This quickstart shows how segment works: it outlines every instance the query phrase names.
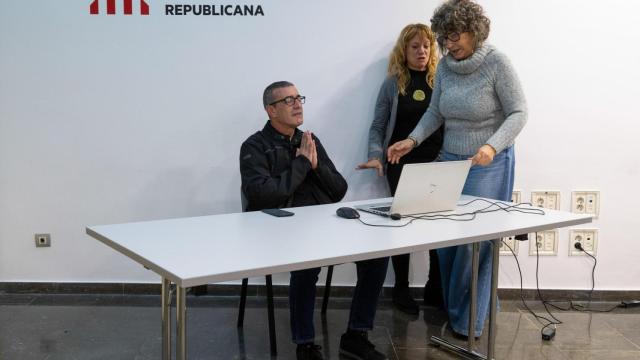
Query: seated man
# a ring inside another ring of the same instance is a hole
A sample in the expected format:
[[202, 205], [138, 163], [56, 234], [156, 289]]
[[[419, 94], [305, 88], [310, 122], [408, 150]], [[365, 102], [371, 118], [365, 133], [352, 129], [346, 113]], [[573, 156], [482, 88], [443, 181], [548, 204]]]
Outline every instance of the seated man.
[[[297, 128], [303, 123], [303, 110], [304, 96], [300, 96], [295, 86], [288, 82], [282, 81], [271, 84], [264, 90], [263, 104], [269, 118], [263, 129], [250, 136], [242, 145], [240, 153], [240, 166], [243, 194], [248, 202], [245, 210], [250, 211], [271, 208], [292, 207], [333, 203], [340, 201], [347, 191], [347, 183], [332, 163], [318, 138], [308, 131], [303, 132]], [[388, 359], [385, 355], [377, 351], [367, 338], [367, 331], [372, 329], [378, 299], [386, 274], [388, 257], [356, 262], [358, 279], [352, 303], [348, 326], [340, 341], [340, 352], [355, 359]], [[320, 267], [291, 272], [289, 291], [290, 319], [293, 342], [297, 344], [297, 359], [323, 359], [320, 346], [314, 344], [315, 335], [313, 321], [317, 282]]]

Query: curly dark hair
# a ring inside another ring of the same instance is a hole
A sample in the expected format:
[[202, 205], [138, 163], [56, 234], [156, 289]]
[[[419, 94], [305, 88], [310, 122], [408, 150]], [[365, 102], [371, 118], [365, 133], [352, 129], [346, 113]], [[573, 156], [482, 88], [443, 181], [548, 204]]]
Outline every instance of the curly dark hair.
[[[445, 36], [453, 32], [469, 32], [474, 35], [475, 43], [475, 48], [480, 47], [488, 37], [490, 30], [490, 20], [485, 14], [483, 8], [478, 4], [469, 0], [448, 0], [436, 9], [431, 20], [431, 29], [439, 36]], [[442, 44], [439, 44], [441, 53], [446, 54], [446, 50]]]

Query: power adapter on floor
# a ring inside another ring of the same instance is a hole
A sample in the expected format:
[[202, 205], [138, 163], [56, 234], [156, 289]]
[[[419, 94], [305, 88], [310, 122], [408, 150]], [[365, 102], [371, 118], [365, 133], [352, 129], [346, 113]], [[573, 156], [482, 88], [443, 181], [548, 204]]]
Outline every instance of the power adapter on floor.
[[622, 301], [619, 307], [628, 308], [640, 306], [640, 301], [636, 300], [632, 300], [630, 301]]
[[556, 332], [556, 329], [552, 327], [544, 327], [541, 332], [542, 336], [542, 340], [548, 341], [552, 340], [555, 336]]

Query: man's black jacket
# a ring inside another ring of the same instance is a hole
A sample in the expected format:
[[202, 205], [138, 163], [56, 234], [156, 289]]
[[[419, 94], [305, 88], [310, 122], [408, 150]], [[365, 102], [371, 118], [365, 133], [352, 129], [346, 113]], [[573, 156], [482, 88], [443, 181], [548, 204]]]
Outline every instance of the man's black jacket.
[[346, 181], [336, 169], [317, 137], [313, 136], [316, 146], [318, 165], [315, 170], [311, 170], [311, 162], [304, 156], [296, 156], [296, 151], [299, 146], [303, 133], [297, 129], [291, 139], [277, 132], [268, 121], [262, 130], [252, 135], [242, 144], [240, 152], [240, 168], [243, 193], [247, 201], [244, 211], [251, 211], [272, 208], [291, 207], [324, 204], [338, 202], [344, 197], [348, 187]]

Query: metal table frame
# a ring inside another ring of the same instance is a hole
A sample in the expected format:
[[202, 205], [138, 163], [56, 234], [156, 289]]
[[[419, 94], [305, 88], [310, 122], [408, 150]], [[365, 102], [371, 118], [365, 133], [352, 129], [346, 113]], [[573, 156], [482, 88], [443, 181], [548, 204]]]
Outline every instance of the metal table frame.
[[[176, 264], [176, 254], [184, 256], [196, 248], [203, 254], [219, 249], [216, 244], [206, 245], [200, 241], [204, 235], [209, 235], [211, 225], [218, 231], [225, 227], [226, 236], [239, 238], [233, 246], [253, 246], [262, 242], [254, 242], [253, 238], [263, 238], [265, 231], [264, 227], [274, 223], [267, 215], [258, 213], [225, 214], [221, 215], [87, 227], [89, 235], [161, 276], [161, 306], [162, 360], [170, 360], [174, 351], [176, 360], [186, 360], [187, 348], [186, 293], [190, 287], [210, 283], [296, 270], [305, 268], [357, 261], [373, 258], [471, 243], [473, 247], [470, 309], [468, 347], [464, 348], [434, 336], [429, 341], [468, 359], [494, 359], [495, 353], [497, 295], [500, 237], [588, 223], [592, 220], [590, 216], [550, 210], [546, 210], [545, 218], [525, 218], [515, 215], [504, 217], [506, 224], [502, 224], [503, 216], [487, 214], [491, 218], [479, 224], [468, 234], [459, 228], [440, 224], [429, 227], [438, 233], [438, 229], [444, 231], [443, 235], [425, 242], [416, 235], [421, 229], [404, 228], [398, 232], [379, 232], [377, 228], [364, 229], [355, 223], [348, 223], [339, 218], [327, 216], [340, 206], [352, 206], [373, 201], [368, 200], [357, 202], [323, 205], [295, 209], [298, 219], [284, 218], [279, 219], [293, 231], [307, 230], [311, 223], [326, 241], [312, 249], [324, 254], [309, 256], [294, 252], [287, 254], [289, 263], [279, 258], [246, 264], [246, 268], [230, 267], [226, 264], [218, 268], [205, 265], [190, 266], [186, 272]], [[493, 250], [488, 347], [486, 356], [475, 351], [475, 327], [479, 247], [482, 241], [493, 241]], [[348, 249], [325, 251], [345, 244], [339, 240], [342, 236], [361, 237], [363, 233], [369, 235], [380, 234], [376, 242], [356, 240], [349, 243]], [[171, 317], [172, 283], [175, 284], [176, 306], [175, 316], [176, 326], [176, 348], [172, 350], [171, 341], [172, 322]], [[408, 235], [407, 241], [393, 242], [394, 234]], [[183, 239], [178, 248], [173, 245], [176, 237]], [[266, 232], [279, 233], [279, 228], [274, 226]], [[281, 246], [286, 246], [286, 240], [274, 239]], [[474, 197], [462, 196], [461, 201], [466, 202]], [[183, 226], [188, 230], [188, 237], [184, 237]], [[317, 219], [325, 217], [326, 221], [318, 223]]]

